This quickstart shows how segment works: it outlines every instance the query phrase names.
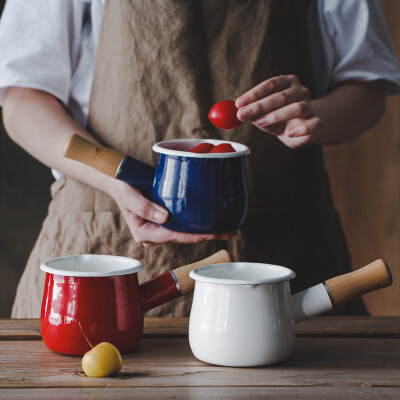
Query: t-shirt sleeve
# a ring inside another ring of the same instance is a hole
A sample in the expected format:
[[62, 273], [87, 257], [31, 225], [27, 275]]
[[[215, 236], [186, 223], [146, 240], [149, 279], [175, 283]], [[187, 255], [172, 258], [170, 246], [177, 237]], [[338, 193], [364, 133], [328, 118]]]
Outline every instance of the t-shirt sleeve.
[[400, 66], [394, 54], [393, 48], [385, 24], [379, 0], [348, 0], [344, 1], [336, 0], [325, 0], [323, 13], [330, 44], [326, 43], [332, 50], [332, 66], [329, 85], [331, 87], [346, 80], [372, 81], [383, 80], [387, 82], [387, 90], [388, 94], [400, 93]]
[[6, 89], [11, 86], [24, 87], [38, 89], [49, 92], [65, 104], [68, 102], [71, 78], [71, 47], [72, 1], [67, 0], [31, 0], [27, 1], [15, 0], [7, 0], [0, 22], [0, 104], [2, 106]]

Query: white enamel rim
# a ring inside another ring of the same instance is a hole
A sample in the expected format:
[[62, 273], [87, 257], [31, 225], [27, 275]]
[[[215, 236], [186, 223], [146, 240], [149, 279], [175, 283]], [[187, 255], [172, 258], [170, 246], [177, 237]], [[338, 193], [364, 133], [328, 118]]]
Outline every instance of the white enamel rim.
[[85, 277], [104, 277], [124, 275], [135, 273], [142, 269], [142, 264], [137, 260], [125, 257], [105, 255], [82, 254], [84, 255], [72, 255], [59, 257], [48, 260], [44, 262], [40, 265], [40, 269], [45, 272], [62, 276]]
[[[232, 262], [230, 263], [221, 263], [197, 268], [191, 271], [188, 275], [194, 280], [203, 282], [219, 284], [240, 285], [251, 285], [286, 282], [296, 277], [295, 272], [288, 268], [271, 264], [239, 262]], [[209, 276], [218, 274], [218, 271], [228, 274], [238, 274], [239, 279], [219, 278], [221, 277]], [[241, 275], [253, 276], [246, 279], [240, 279], [240, 274]], [[250, 268], [252, 268], [252, 273], [250, 273]]]
[[[175, 156], [197, 158], [234, 158], [250, 155], [250, 149], [246, 146], [242, 144], [230, 141], [211, 139], [176, 139], [174, 140], [169, 140], [157, 143], [152, 146], [153, 151], [159, 153]], [[188, 150], [201, 143], [210, 143], [216, 145], [224, 143], [230, 143], [235, 150], [235, 152], [227, 153], [193, 153]], [[175, 149], [177, 148], [184, 148], [184, 151]]]

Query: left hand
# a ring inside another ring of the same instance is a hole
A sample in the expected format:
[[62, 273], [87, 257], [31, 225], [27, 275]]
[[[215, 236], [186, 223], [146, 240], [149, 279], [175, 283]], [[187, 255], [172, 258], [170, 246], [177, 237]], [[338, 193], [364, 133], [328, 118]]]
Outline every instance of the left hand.
[[158, 225], [167, 221], [169, 215], [167, 210], [159, 205], [152, 202], [143, 196], [141, 192], [137, 189], [120, 180], [114, 179], [107, 185], [106, 191], [115, 201], [119, 207], [131, 232], [133, 239], [138, 243], [146, 247], [150, 247], [158, 244], [169, 243], [199, 243], [204, 241], [227, 240], [234, 236], [236, 232], [213, 234], [201, 234], [187, 233], [172, 231]]
[[237, 116], [240, 121], [250, 120], [256, 126], [263, 131], [276, 136], [280, 140], [287, 146], [294, 149], [312, 143], [317, 132], [319, 131], [321, 124], [320, 118], [315, 115], [310, 98], [310, 90], [303, 86], [295, 75], [282, 75], [266, 80], [239, 97], [235, 103], [238, 109]]

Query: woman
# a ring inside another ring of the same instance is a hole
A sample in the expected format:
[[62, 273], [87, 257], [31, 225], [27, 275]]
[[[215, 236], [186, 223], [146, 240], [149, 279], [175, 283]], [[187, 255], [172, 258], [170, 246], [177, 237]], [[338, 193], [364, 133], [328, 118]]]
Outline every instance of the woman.
[[[44, 276], [37, 269], [43, 259], [71, 253], [111, 253], [137, 258], [145, 264], [142, 280], [175, 266], [207, 256], [220, 248], [227, 248], [234, 259], [282, 264], [297, 270], [294, 292], [350, 269], [350, 261], [339, 220], [334, 209], [323, 164], [321, 146], [350, 140], [377, 122], [383, 113], [386, 93], [399, 91], [400, 74], [383, 23], [378, 1], [343, 2], [339, 0], [326, 2], [257, 0], [232, 2], [229, 7], [212, 0], [193, 2], [149, 1], [100, 2], [40, 0], [24, 4], [8, 0], [0, 26], [0, 86], [7, 89], [3, 101], [4, 124], [11, 138], [38, 159], [53, 169], [59, 178], [52, 187], [52, 200], [47, 217], [20, 283], [12, 315], [16, 317], [38, 317]], [[139, 191], [121, 182], [107, 177], [89, 167], [62, 157], [62, 147], [72, 132], [117, 149], [148, 163], [155, 163], [150, 145], [161, 140], [183, 137], [223, 138], [244, 143], [253, 150], [248, 162], [250, 205], [247, 221], [238, 232], [219, 235], [195, 235], [169, 231], [157, 226], [168, 218], [166, 210], [144, 198]], [[207, 112], [216, 101], [237, 96], [238, 118], [247, 122], [231, 133], [220, 132], [207, 122]], [[186, 315], [191, 301], [182, 299], [152, 311], [152, 315]], [[344, 312], [364, 312], [362, 305], [348, 306]], [[347, 27], [343, 38], [336, 30]]]

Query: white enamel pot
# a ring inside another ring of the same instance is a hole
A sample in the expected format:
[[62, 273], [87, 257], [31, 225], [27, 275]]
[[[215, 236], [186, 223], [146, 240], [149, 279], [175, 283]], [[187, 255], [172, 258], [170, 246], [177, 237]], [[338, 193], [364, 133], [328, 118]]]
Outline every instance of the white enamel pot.
[[225, 263], [196, 268], [190, 272], [190, 277], [195, 280], [195, 288], [189, 326], [189, 340], [191, 349], [196, 358], [205, 362], [218, 365], [240, 367], [260, 366], [277, 363], [289, 358], [293, 351], [295, 342], [295, 324], [305, 319], [331, 310], [365, 293], [388, 286], [393, 282], [389, 267], [381, 260], [377, 260], [372, 263], [353, 272], [333, 278], [294, 295], [290, 293], [290, 280], [296, 276], [292, 270], [281, 266], [255, 263]]

